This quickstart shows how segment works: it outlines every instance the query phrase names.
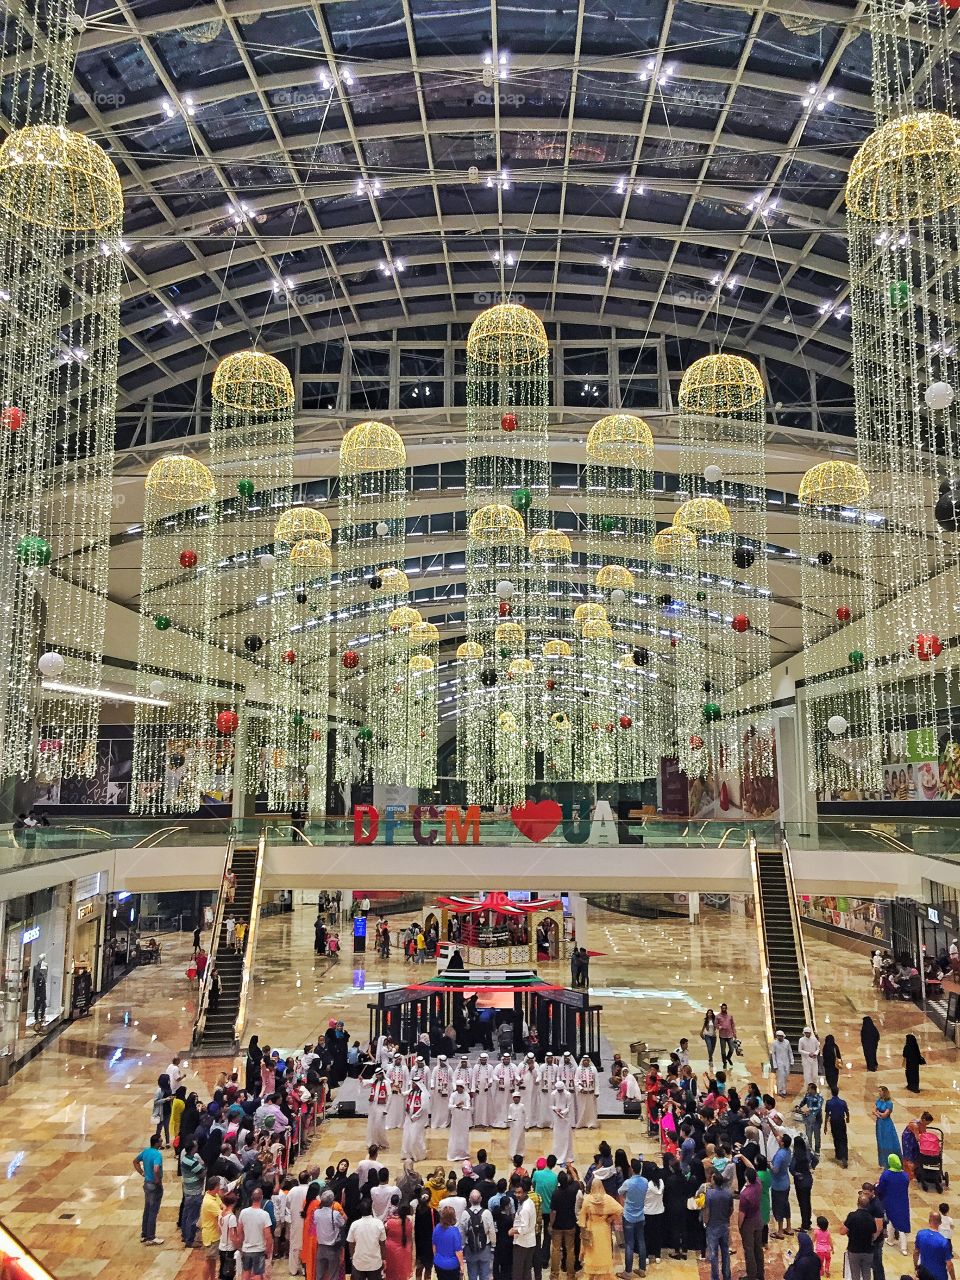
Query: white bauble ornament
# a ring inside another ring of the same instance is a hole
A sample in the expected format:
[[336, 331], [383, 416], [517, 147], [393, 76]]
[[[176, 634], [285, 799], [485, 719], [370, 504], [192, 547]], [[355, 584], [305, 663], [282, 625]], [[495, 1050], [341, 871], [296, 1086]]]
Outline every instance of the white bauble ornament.
[[722, 469], [717, 464], [710, 464], [705, 467], [703, 472], [705, 480], [711, 483], [719, 483], [723, 477]]
[[377, 535], [381, 537], [385, 537], [388, 535], [390, 530], [389, 525], [386, 521], [378, 521], [375, 527]]
[[616, 604], [620, 604], [624, 602], [626, 598], [626, 594], [623, 588], [614, 588], [611, 592], [611, 601]]
[[165, 691], [165, 686], [163, 681], [159, 679], [155, 679], [150, 682], [149, 687], [150, 694], [155, 697], [160, 697]]
[[949, 383], [942, 381], [937, 381], [928, 386], [924, 394], [925, 403], [932, 410], [945, 410], [951, 406], [955, 397], [954, 389]]
[[499, 580], [496, 586], [497, 596], [503, 600], [508, 600], [512, 598], [515, 592], [515, 586], [510, 580]]
[[314, 764], [308, 764], [304, 771], [307, 777], [314, 777], [317, 772], [317, 766]]
[[834, 736], [838, 737], [846, 733], [849, 726], [847, 720], [842, 716], [838, 714], [832, 716], [828, 719], [827, 726], [830, 733]]
[[260, 554], [258, 558], [261, 569], [267, 570], [273, 567], [276, 562], [276, 558], [272, 553], [266, 552]]
[[65, 667], [65, 661], [59, 653], [52, 651], [42, 654], [37, 664], [40, 674], [49, 679], [56, 679], [63, 674]]

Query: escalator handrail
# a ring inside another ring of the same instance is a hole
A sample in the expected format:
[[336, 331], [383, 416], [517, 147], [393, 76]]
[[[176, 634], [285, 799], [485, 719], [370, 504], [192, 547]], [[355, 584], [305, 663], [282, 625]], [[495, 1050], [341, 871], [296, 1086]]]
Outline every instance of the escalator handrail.
[[227, 873], [231, 869], [237, 836], [232, 833], [228, 839], [213, 926], [210, 951], [203, 981], [200, 987], [200, 994], [192, 1041], [195, 1046], [201, 1043], [205, 1028], [210, 987], [210, 974], [216, 962], [216, 954], [223, 922], [226, 902]]
[[784, 866], [789, 900], [791, 924], [794, 936], [796, 955], [801, 986], [801, 992], [806, 1020], [805, 1024], [815, 1031], [816, 1027], [812, 987], [810, 981], [800, 919], [797, 892], [792, 863], [792, 858], [788, 841], [785, 834], [781, 836], [781, 854]]
[[763, 1000], [764, 1026], [768, 1050], [774, 1039], [772, 996], [769, 957], [766, 941], [765, 918], [762, 891], [759, 874], [759, 855], [756, 838], [751, 830], [748, 837], [748, 845], [750, 852], [751, 872], [756, 910], [757, 938], [761, 969], [761, 992]]

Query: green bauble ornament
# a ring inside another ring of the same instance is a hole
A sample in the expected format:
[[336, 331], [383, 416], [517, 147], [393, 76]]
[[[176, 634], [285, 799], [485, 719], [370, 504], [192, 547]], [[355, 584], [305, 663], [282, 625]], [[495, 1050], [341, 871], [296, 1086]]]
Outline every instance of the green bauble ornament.
[[503, 647], [499, 650], [501, 659], [506, 659], [510, 657], [510, 649]]
[[722, 713], [720, 705], [715, 702], [708, 702], [703, 707], [702, 712], [704, 721], [708, 723], [714, 723], [721, 719]]
[[889, 294], [891, 305], [897, 309], [901, 309], [909, 303], [910, 287], [908, 280], [898, 280], [890, 285], [889, 290]]
[[253, 481], [244, 477], [237, 482], [237, 490], [241, 497], [245, 499], [249, 499], [253, 497], [255, 492], [255, 487]]
[[304, 725], [304, 716], [300, 713], [294, 713], [292, 717], [293, 726], [300, 727]]
[[373, 736], [373, 731], [371, 727], [367, 726], [361, 726], [357, 734], [358, 741], [363, 742], [368, 742], [372, 740]]
[[602, 532], [611, 532], [615, 530], [617, 525], [616, 519], [611, 516], [602, 516], [600, 524]]
[[171, 625], [171, 619], [166, 615], [156, 615], [154, 622], [155, 628], [160, 631], [166, 631]]
[[526, 488], [521, 488], [514, 491], [512, 497], [512, 506], [517, 510], [523, 512], [529, 510], [532, 504], [532, 494], [530, 489]]
[[29, 567], [40, 567], [49, 565], [52, 554], [50, 544], [43, 538], [37, 535], [26, 535], [19, 540], [16, 549], [16, 553], [20, 562]]
[[705, 602], [707, 598], [706, 592], [702, 591], [698, 591], [696, 594], [696, 598], [697, 602]]
[[855, 649], [848, 654], [850, 665], [856, 669], [864, 667], [865, 662], [865, 656], [863, 652]]

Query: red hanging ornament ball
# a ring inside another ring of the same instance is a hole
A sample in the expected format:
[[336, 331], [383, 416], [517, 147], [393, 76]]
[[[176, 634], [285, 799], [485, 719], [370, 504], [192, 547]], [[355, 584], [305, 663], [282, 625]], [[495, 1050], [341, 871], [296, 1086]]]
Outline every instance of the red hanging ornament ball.
[[318, 729], [313, 729], [310, 733], [310, 737], [312, 741], [321, 741], [324, 735], [322, 731]]
[[223, 710], [217, 714], [216, 722], [216, 726], [219, 732], [223, 734], [232, 734], [237, 729], [239, 721], [238, 714], [233, 710]]
[[607, 722], [605, 726], [605, 732], [612, 733], [615, 727], [613, 722]]
[[746, 632], [750, 626], [750, 621], [748, 615], [741, 613], [734, 616], [731, 621], [732, 630], [740, 634]]
[[910, 652], [922, 662], [928, 662], [939, 656], [942, 651], [943, 646], [937, 635], [930, 633], [919, 633], [910, 648]]
[[836, 618], [842, 623], [846, 623], [850, 621], [852, 615], [849, 606], [841, 605], [836, 610]]
[[360, 660], [360, 655], [355, 651], [351, 649], [344, 652], [342, 659], [342, 665], [347, 670], [353, 670], [358, 667]]
[[670, 647], [674, 649], [677, 647], [678, 642], [676, 637], [670, 637]]
[[546, 689], [549, 691], [553, 691], [556, 687], [556, 682], [553, 678], [546, 680]]
[[502, 617], [507, 617], [512, 615], [512, 606], [508, 601], [503, 600], [499, 602], [498, 608], [499, 616]]
[[282, 661], [288, 665], [292, 665], [296, 660], [296, 653], [291, 648], [282, 654]]
[[180, 553], [179, 560], [181, 567], [188, 569], [194, 568], [198, 562], [198, 555], [193, 549], [186, 549]]
[[619, 723], [621, 728], [628, 729], [632, 727], [632, 718], [628, 715], [624, 714], [619, 717]]
[[515, 414], [511, 412], [506, 412], [501, 417], [501, 429], [505, 432], [511, 433], [517, 430], [517, 419]]
[[592, 722], [591, 729], [595, 732], [599, 730], [599, 722]]
[[692, 749], [697, 750], [702, 749], [703, 745], [704, 745], [702, 737], [698, 735], [691, 735], [689, 739], [689, 744]]
[[0, 421], [5, 428], [11, 431], [17, 431], [22, 427], [25, 421], [25, 415], [23, 410], [17, 407], [9, 407], [4, 409], [0, 415]]

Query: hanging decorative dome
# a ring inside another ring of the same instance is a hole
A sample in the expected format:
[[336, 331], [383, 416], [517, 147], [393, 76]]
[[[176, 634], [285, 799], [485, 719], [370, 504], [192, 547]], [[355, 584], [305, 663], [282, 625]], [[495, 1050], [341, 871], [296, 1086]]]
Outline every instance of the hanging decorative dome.
[[741, 413], [763, 403], [764, 389], [760, 372], [750, 360], [737, 355], [715, 354], [699, 359], [685, 371], [679, 389], [678, 402], [681, 413], [708, 415], [720, 415]]
[[512, 659], [508, 667], [508, 675], [513, 676], [523, 676], [533, 674], [535, 669], [534, 664], [529, 658], [523, 657]]
[[511, 506], [504, 504], [490, 504], [478, 509], [470, 519], [468, 531], [469, 537], [475, 543], [486, 546], [501, 545], [522, 545], [526, 540], [526, 529], [522, 515]]
[[193, 504], [208, 501], [216, 496], [216, 488], [212, 474], [204, 464], [186, 455], [170, 455], [160, 459], [151, 466], [145, 481], [145, 489], [149, 495], [177, 504]]
[[594, 618], [586, 621], [583, 625], [581, 633], [583, 639], [587, 640], [606, 639], [611, 639], [613, 635], [613, 630], [610, 623], [605, 619]]
[[923, 111], [890, 120], [869, 136], [859, 149], [850, 166], [845, 192], [848, 209], [865, 220], [880, 223], [895, 223], [932, 216], [960, 202], [960, 122], [941, 112]]
[[807, 38], [819, 33], [826, 26], [823, 22], [815, 18], [793, 13], [782, 13], [777, 15], [780, 22], [784, 28], [792, 34], [800, 38]]
[[341, 471], [347, 474], [393, 470], [406, 467], [406, 452], [400, 435], [391, 427], [379, 421], [367, 421], [356, 425], [348, 430], [342, 440], [339, 453]]
[[597, 603], [583, 603], [575, 608], [573, 618], [576, 625], [581, 626], [591, 620], [605, 620], [607, 616], [605, 607]]
[[799, 504], [806, 506], [860, 506], [869, 496], [870, 486], [865, 474], [858, 465], [843, 461], [828, 461], [816, 465], [808, 470], [802, 478], [798, 493]]
[[461, 660], [478, 660], [484, 658], [484, 651], [482, 646], [478, 643], [470, 641], [464, 641], [458, 647], [456, 653], [457, 658]]
[[103, 149], [85, 135], [60, 126], [35, 125], [16, 130], [8, 136], [0, 147], [0, 205], [18, 221], [62, 231], [91, 232], [112, 228], [119, 231], [123, 216], [123, 195], [118, 171]]
[[435, 665], [432, 657], [422, 654], [415, 654], [410, 657], [408, 664], [409, 671], [414, 674], [424, 674], [433, 670]]
[[498, 648], [514, 649], [523, 647], [525, 640], [525, 628], [518, 623], [510, 622], [499, 624], [495, 629], [495, 641]]
[[286, 511], [279, 517], [274, 530], [274, 541], [292, 545], [306, 538], [312, 538], [328, 544], [332, 541], [332, 533], [329, 521], [323, 513], [307, 507], [295, 507]]
[[380, 570], [376, 577], [380, 578], [380, 585], [372, 588], [375, 593], [382, 596], [406, 594], [409, 590], [409, 581], [405, 572], [394, 566], [387, 566]]
[[215, 18], [178, 29], [178, 33], [182, 38], [190, 43], [203, 45], [213, 42], [220, 34], [223, 28], [223, 18]]
[[549, 639], [543, 643], [543, 653], [545, 657], [551, 658], [558, 657], [565, 658], [572, 656], [572, 650], [570, 644], [565, 641], [557, 639]]
[[623, 565], [615, 564], [608, 564], [601, 567], [597, 574], [596, 583], [597, 587], [603, 590], [609, 590], [620, 589], [628, 592], [635, 590], [635, 581], [633, 573]]
[[586, 455], [589, 462], [610, 466], [628, 467], [637, 469], [648, 468], [652, 465], [654, 456], [654, 443], [651, 429], [643, 419], [629, 414], [614, 414], [603, 417], [591, 427], [586, 443]]
[[506, 367], [515, 367], [532, 364], [546, 357], [550, 348], [543, 323], [533, 311], [519, 304], [502, 303], [480, 314], [471, 326], [467, 339], [467, 353], [470, 358], [484, 364]]
[[672, 564], [686, 554], [695, 550], [697, 543], [696, 535], [689, 529], [681, 526], [674, 525], [657, 532], [652, 541], [652, 552], [656, 559]]
[[718, 535], [730, 532], [732, 525], [730, 513], [725, 504], [714, 498], [702, 497], [688, 500], [679, 507], [674, 517], [674, 526], [685, 528], [698, 535]]
[[407, 637], [409, 647], [416, 647], [420, 648], [439, 643], [439, 631], [435, 624], [422, 620], [412, 624]]
[[291, 376], [285, 366], [274, 357], [264, 352], [251, 350], [226, 356], [219, 363], [214, 373], [211, 394], [214, 401], [225, 408], [241, 412], [262, 413], [276, 412], [292, 407], [295, 397]]
[[293, 547], [290, 553], [290, 563], [302, 570], [325, 570], [332, 567], [332, 553], [329, 545], [315, 538], [304, 538], [297, 542]]
[[410, 606], [403, 605], [393, 610], [388, 617], [388, 624], [392, 631], [396, 631], [421, 624], [423, 620], [420, 611]]
[[549, 529], [539, 531], [532, 536], [529, 546], [531, 558], [542, 560], [547, 560], [563, 556], [569, 556], [572, 550], [570, 540], [567, 534], [557, 530]]

